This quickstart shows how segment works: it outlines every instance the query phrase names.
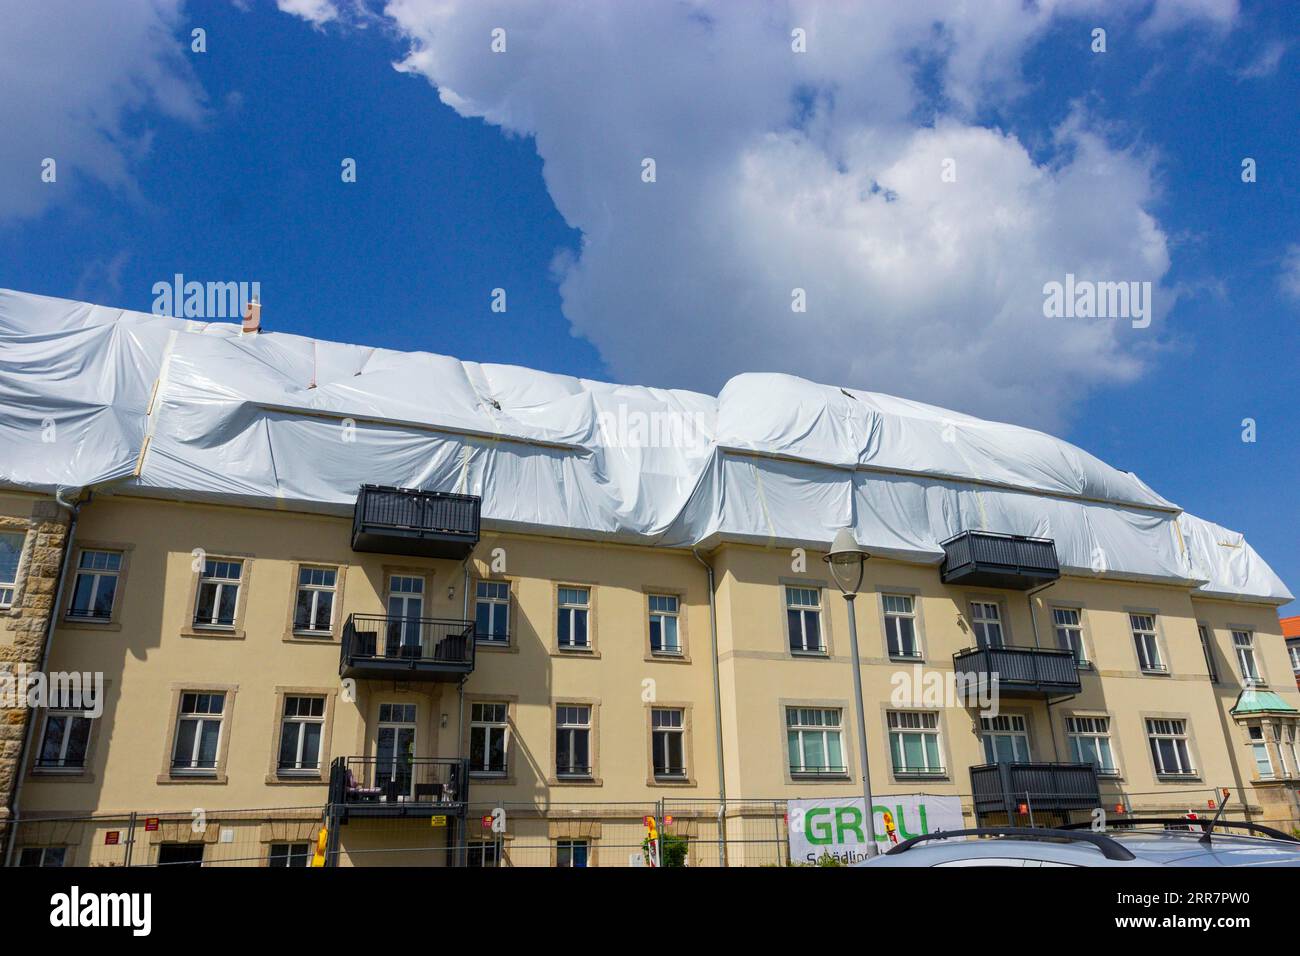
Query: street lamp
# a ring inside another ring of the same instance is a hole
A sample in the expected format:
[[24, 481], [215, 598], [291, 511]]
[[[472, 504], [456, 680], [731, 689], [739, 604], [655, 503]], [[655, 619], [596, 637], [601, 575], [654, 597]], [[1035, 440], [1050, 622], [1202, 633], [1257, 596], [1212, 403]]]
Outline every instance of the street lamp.
[[856, 625], [855, 600], [862, 583], [868, 552], [858, 544], [850, 528], [842, 528], [836, 534], [830, 549], [824, 559], [829, 566], [834, 580], [844, 597], [847, 606], [859, 743], [859, 752], [866, 821], [867, 855], [874, 856], [877, 851], [874, 828], [873, 802], [870, 785], [864, 703], [861, 682], [861, 668]]

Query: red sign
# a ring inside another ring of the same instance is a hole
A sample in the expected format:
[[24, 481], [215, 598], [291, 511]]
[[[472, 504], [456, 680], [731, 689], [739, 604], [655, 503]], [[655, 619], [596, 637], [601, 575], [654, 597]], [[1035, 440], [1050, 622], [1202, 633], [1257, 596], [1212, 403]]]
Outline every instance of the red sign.
[[654, 818], [648, 815], [643, 818], [643, 822], [646, 827], [650, 827], [654, 825]]
[[1207, 799], [1208, 808], [1212, 810], [1216, 808], [1216, 802], [1213, 798]]
[[1021, 802], [1018, 806], [1018, 813], [1023, 814], [1028, 814], [1028, 806], [1026, 802]]
[[664, 819], [664, 825], [669, 826], [673, 824], [674, 820], [673, 816], [667, 814]]
[[481, 819], [482, 826], [486, 829], [490, 829], [492, 825], [493, 819], [491, 815], [484, 815]]
[[156, 831], [159, 829], [159, 817], [147, 817], [145, 821], [145, 830], [149, 832]]
[[1115, 806], [1115, 812], [1121, 814], [1125, 812], [1125, 806], [1121, 803], [1117, 803]]
[[120, 831], [107, 831], [105, 835], [105, 845], [119, 845], [119, 839]]

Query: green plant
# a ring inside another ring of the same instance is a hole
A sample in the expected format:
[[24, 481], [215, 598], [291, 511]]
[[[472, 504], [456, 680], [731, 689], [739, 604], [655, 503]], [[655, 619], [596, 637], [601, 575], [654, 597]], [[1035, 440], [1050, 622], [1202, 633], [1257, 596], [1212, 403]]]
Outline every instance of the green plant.
[[687, 867], [688, 841], [686, 837], [665, 833], [661, 837], [660, 843], [661, 863], [662, 867]]

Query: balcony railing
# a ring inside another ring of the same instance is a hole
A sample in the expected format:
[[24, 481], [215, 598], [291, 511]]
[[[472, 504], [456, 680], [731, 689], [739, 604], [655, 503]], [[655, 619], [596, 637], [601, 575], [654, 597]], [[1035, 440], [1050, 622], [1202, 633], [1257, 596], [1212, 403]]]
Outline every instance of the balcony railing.
[[941, 580], [948, 584], [1018, 590], [1026, 590], [1059, 578], [1060, 572], [1054, 541], [1050, 539], [972, 531], [965, 531], [943, 542], [945, 557], [941, 566]]
[[330, 776], [330, 804], [345, 808], [353, 815], [388, 816], [421, 815], [436, 813], [461, 813], [468, 801], [468, 761], [464, 759], [396, 755], [388, 757], [339, 757], [332, 762]]
[[344, 627], [340, 656], [340, 676], [346, 677], [413, 680], [454, 681], [473, 671], [475, 662], [474, 623], [470, 621], [426, 618], [354, 614], [349, 617]]
[[996, 675], [998, 693], [1010, 696], [1057, 696], [1078, 693], [1081, 689], [1077, 660], [1072, 650], [1004, 646], [970, 648], [953, 655], [954, 669], [959, 680], [972, 678], [991, 688]]
[[352, 545], [354, 551], [389, 553], [462, 560], [470, 553], [479, 540], [481, 499], [476, 496], [382, 486], [365, 485], [360, 489], [355, 506]]
[[1014, 820], [1022, 805], [1027, 813], [1090, 810], [1101, 805], [1101, 800], [1096, 769], [1091, 763], [1026, 763], [990, 764], [972, 767], [970, 771], [975, 813], [979, 816], [991, 813], [1004, 813]]

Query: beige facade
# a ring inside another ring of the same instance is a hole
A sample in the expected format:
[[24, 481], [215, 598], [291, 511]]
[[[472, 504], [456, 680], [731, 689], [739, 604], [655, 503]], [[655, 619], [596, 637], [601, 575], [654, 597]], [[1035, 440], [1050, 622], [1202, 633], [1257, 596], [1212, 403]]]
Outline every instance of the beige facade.
[[[202, 843], [205, 861], [267, 862], [273, 849], [314, 842], [328, 801], [331, 760], [375, 757], [384, 738], [418, 757], [464, 757], [478, 740], [506, 739], [504, 767], [471, 768], [466, 817], [352, 817], [338, 828], [340, 863], [445, 865], [458, 859], [450, 847], [493, 839], [516, 866], [563, 863], [580, 853], [589, 865], [624, 865], [641, 840], [641, 815], [662, 800], [679, 807], [678, 830], [717, 858], [719, 827], [726, 826], [730, 862], [755, 862], [780, 842], [780, 801], [860, 792], [846, 606], [818, 555], [726, 543], [704, 556], [716, 576], [716, 661], [707, 570], [692, 552], [485, 530], [468, 561], [353, 552], [348, 518], [111, 495], [97, 498], [81, 512], [47, 670], [102, 673], [107, 693], [101, 717], [91, 722], [81, 765], [43, 765], [33, 755], [58, 752], [39, 711], [21, 796], [18, 848], [66, 847], [68, 864], [118, 862], [106, 835], [138, 816], [133, 860], [156, 863], [163, 848]], [[856, 604], [872, 785], [876, 793], [958, 795], [973, 822], [971, 767], [987, 763], [984, 737], [1005, 730], [1004, 745], [1025, 762], [1073, 763], [1079, 737], [1110, 756], [1100, 780], [1103, 803], [1147, 811], [1204, 811], [1215, 788], [1230, 787], [1252, 818], [1291, 827], [1297, 824], [1294, 712], [1259, 717], [1273, 773], [1263, 777], [1249, 724], [1231, 714], [1242, 684], [1236, 633], [1249, 633], [1258, 675], [1290, 708], [1300, 706], [1274, 606], [1197, 599], [1187, 587], [1068, 577], [1035, 594], [944, 586], [935, 568], [872, 557]], [[474, 620], [480, 582], [506, 585], [507, 640], [479, 643], [466, 681], [340, 680], [340, 644], [349, 615], [388, 615], [390, 592], [419, 595], [421, 617]], [[1001, 699], [1002, 723], [983, 727], [976, 711], [951, 700], [896, 699], [914, 674], [950, 674], [955, 653], [974, 646], [985, 606], [994, 606], [1007, 645], [1058, 647], [1057, 610], [1083, 637], [1082, 691], [1066, 700]], [[26, 534], [16, 600], [0, 624], [0, 660], [36, 663], [62, 542], [62, 512], [47, 496], [0, 497], [0, 525]], [[97, 618], [70, 616], [82, 554], [117, 554], [112, 610]], [[10, 794], [24, 710], [5, 711], [0, 788]], [[916, 658], [890, 653], [885, 616], [903, 607], [918, 647]], [[295, 628], [295, 608], [323, 590], [333, 610], [313, 632]], [[676, 619], [677, 652], [652, 647], [650, 617], [653, 610]], [[290, 741], [318, 740], [308, 766], [285, 768], [285, 723], [296, 721]], [[566, 727], [586, 736], [583, 756], [562, 773], [556, 750]], [[195, 620], [206, 592], [234, 618], [213, 628]], [[584, 610], [586, 646], [566, 645], [560, 623]], [[1141, 659], [1134, 622], [1150, 626], [1160, 670]], [[202, 767], [176, 769], [176, 755], [193, 735]], [[479, 818], [505, 808], [504, 831], [493, 834]], [[1199, 627], [1205, 627], [1217, 680], [1212, 679]], [[215, 825], [191, 826], [196, 807]], [[728, 810], [718, 819], [724, 776]]]

